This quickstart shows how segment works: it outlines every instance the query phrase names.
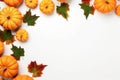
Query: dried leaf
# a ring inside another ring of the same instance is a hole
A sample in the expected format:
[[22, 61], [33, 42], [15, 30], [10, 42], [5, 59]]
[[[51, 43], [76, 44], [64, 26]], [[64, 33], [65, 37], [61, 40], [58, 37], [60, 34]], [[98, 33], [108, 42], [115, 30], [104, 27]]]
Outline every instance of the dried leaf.
[[19, 49], [16, 45], [15, 47], [12, 43], [12, 48], [11, 49], [13, 52], [12, 56], [15, 57], [16, 60], [20, 60], [20, 57], [23, 56], [24, 56], [24, 48], [19, 47]]
[[28, 26], [34, 26], [35, 22], [39, 17], [40, 16], [32, 15], [31, 14], [31, 10], [29, 8], [29, 11], [27, 11], [23, 18], [23, 22], [28, 24]]
[[68, 16], [69, 7], [68, 3], [61, 3], [61, 5], [59, 6], [57, 6], [57, 13], [61, 15], [66, 19], [67, 19], [69, 15]]
[[28, 66], [28, 71], [34, 74], [31, 75], [34, 77], [41, 77], [41, 76], [43, 73], [42, 72], [47, 65], [39, 64], [39, 65], [35, 62], [37, 61], [31, 61], [31, 62]]

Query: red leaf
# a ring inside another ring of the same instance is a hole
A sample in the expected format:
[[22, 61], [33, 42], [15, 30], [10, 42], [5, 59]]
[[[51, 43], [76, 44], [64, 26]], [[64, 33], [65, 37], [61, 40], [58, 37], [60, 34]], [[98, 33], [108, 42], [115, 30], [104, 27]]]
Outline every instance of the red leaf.
[[93, 5], [92, 6], [92, 15], [94, 15], [95, 9]]
[[31, 76], [36, 77], [41, 77], [41, 76], [43, 73], [42, 72], [47, 65], [39, 64], [39, 65], [35, 62], [37, 61], [31, 61], [31, 62], [28, 66], [28, 71], [34, 74]]
[[82, 0], [82, 3], [86, 4], [90, 4], [90, 0]]
[[0, 0], [0, 1], [4, 1], [5, 0]]

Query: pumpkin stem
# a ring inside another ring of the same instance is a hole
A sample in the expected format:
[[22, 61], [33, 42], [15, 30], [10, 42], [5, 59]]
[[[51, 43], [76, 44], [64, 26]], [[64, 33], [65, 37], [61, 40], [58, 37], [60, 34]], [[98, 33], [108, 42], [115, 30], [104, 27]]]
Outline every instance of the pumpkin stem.
[[10, 16], [7, 16], [8, 21], [10, 18]]
[[32, 3], [32, 0], [28, 1], [31, 3]]
[[7, 67], [3, 67], [2, 70], [4, 73], [7, 69]]
[[105, 0], [105, 3], [108, 4], [109, 4], [108, 0]]
[[48, 7], [49, 6], [45, 6], [46, 10]]

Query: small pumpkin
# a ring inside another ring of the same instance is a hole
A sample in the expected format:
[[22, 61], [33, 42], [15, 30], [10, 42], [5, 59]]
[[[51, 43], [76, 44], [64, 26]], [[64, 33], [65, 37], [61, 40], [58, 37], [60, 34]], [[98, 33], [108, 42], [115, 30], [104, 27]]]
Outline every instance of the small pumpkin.
[[9, 56], [5, 55], [1, 57], [0, 58], [0, 76], [7, 78], [12, 78], [17, 75], [18, 71], [18, 63], [14, 57], [13, 56]]
[[8, 5], [13, 7], [17, 7], [21, 5], [23, 2], [23, 0], [4, 0], [4, 2]]
[[37, 7], [38, 3], [38, 0], [25, 0], [25, 3], [27, 7], [32, 8], [32, 9]]
[[40, 10], [45, 14], [52, 14], [54, 10], [54, 6], [55, 6], [53, 1], [51, 0], [42, 0], [40, 3]]
[[118, 5], [117, 6], [115, 10], [116, 15], [120, 16], [120, 4]]
[[27, 75], [19, 75], [12, 80], [33, 80], [33, 78]]
[[15, 30], [19, 28], [21, 26], [22, 22], [22, 15], [20, 11], [16, 8], [12, 7], [7, 7], [3, 8], [0, 12], [0, 25], [1, 25], [5, 28], [3, 29], [10, 30]]
[[69, 1], [65, 0], [56, 0], [62, 3], [67, 3]]
[[20, 42], [24, 42], [28, 40], [28, 32], [24, 29], [20, 29], [16, 32], [16, 36], [17, 40], [22, 41]]
[[1, 40], [0, 43], [0, 56], [4, 51], [4, 44]]
[[108, 13], [114, 10], [116, 5], [116, 0], [94, 0], [94, 8], [100, 12], [103, 13]]

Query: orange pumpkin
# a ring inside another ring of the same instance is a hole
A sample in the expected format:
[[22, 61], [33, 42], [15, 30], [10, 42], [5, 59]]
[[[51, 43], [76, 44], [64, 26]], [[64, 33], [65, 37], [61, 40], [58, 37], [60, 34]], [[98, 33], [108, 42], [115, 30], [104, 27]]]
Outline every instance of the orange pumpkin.
[[0, 76], [7, 78], [11, 78], [17, 75], [18, 71], [18, 63], [14, 57], [13, 56], [9, 56], [5, 55], [1, 57], [0, 58]]
[[40, 3], [40, 10], [45, 14], [52, 14], [54, 10], [54, 2], [51, 0], [42, 0]]
[[67, 3], [69, 1], [65, 0], [56, 0], [62, 3]]
[[33, 78], [27, 75], [19, 75], [12, 80], [33, 80]]
[[120, 16], [120, 4], [118, 5], [117, 6], [115, 10], [116, 15]]
[[16, 8], [12, 7], [7, 7], [3, 8], [0, 12], [0, 25], [1, 25], [5, 28], [3, 29], [10, 30], [15, 30], [19, 28], [21, 26], [22, 22], [22, 15], [20, 11]]
[[4, 43], [0, 41], [0, 56], [4, 51]]
[[116, 0], [94, 0], [94, 5], [95, 9], [102, 13], [108, 13], [114, 10], [116, 5]]
[[38, 0], [25, 0], [26, 7], [27, 5], [28, 7], [34, 9], [32, 8], [36, 8], [38, 4]]
[[16, 36], [17, 40], [24, 42], [28, 40], [28, 32], [24, 29], [20, 29], [16, 32]]
[[23, 0], [4, 0], [4, 2], [8, 5], [13, 7], [17, 7], [21, 5], [23, 2]]

